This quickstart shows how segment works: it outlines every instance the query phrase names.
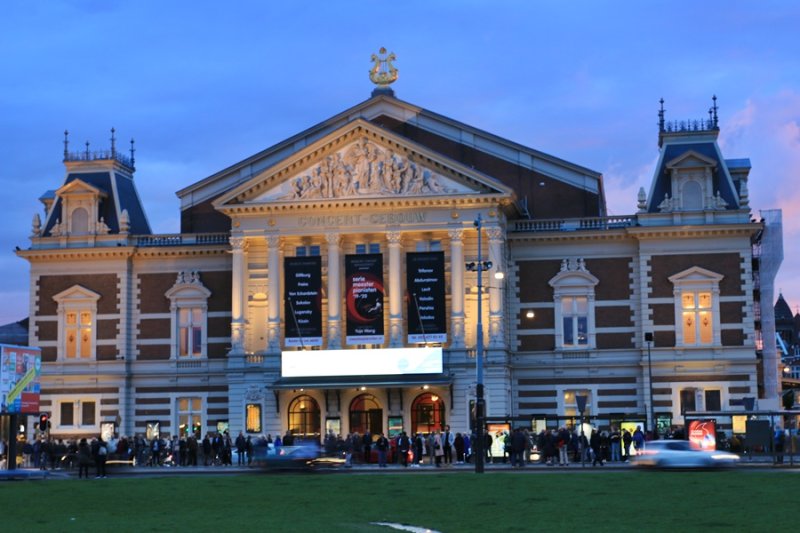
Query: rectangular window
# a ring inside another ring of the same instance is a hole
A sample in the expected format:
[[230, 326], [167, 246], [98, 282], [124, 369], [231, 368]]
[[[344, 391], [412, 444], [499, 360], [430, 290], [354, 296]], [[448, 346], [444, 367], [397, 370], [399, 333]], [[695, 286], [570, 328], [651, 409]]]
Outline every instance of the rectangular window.
[[202, 326], [203, 316], [202, 309], [198, 308], [180, 308], [179, 313], [179, 357], [199, 357], [202, 352]]
[[696, 398], [694, 389], [684, 389], [680, 391], [680, 402], [681, 414], [684, 414], [689, 411], [696, 411]]
[[62, 402], [60, 405], [60, 426], [73, 426], [75, 422], [74, 421], [74, 404], [71, 402]]
[[568, 296], [562, 298], [562, 315], [563, 337], [563, 346], [567, 347], [588, 346], [588, 298], [584, 296], [573, 297]]
[[94, 426], [96, 422], [95, 418], [96, 406], [95, 402], [85, 401], [81, 403], [81, 425], [86, 426]]
[[442, 251], [442, 246], [440, 240], [431, 240], [427, 241], [416, 241], [416, 252], [438, 251]]
[[592, 396], [590, 390], [572, 390], [564, 392], [564, 416], [571, 417], [579, 416], [580, 412], [579, 408], [580, 407], [578, 396], [582, 396], [586, 398], [586, 402], [584, 408], [584, 414], [588, 414], [591, 413]]
[[721, 411], [721, 394], [720, 390], [705, 390], [705, 411]]
[[321, 252], [321, 247], [318, 245], [310, 245], [308, 246], [297, 246], [295, 249], [295, 253], [296, 257], [320, 256]]
[[713, 329], [712, 296], [710, 292], [690, 291], [682, 293], [681, 299], [683, 332], [683, 345], [710, 345], [713, 341]]
[[261, 433], [261, 404], [246, 404], [246, 433]]
[[191, 435], [197, 437], [201, 437], [202, 433], [202, 419], [201, 415], [202, 403], [202, 399], [198, 397], [177, 398], [178, 424], [180, 436], [185, 437]]
[[375, 254], [380, 253], [381, 250], [380, 243], [361, 243], [355, 245], [355, 253], [358, 254], [368, 254], [366, 253]]

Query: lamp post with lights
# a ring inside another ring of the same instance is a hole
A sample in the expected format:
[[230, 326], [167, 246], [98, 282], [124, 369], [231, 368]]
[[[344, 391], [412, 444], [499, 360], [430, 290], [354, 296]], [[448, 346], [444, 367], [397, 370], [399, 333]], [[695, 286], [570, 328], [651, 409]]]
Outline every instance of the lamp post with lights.
[[477, 287], [478, 291], [477, 310], [476, 355], [476, 392], [475, 415], [475, 456], [475, 473], [483, 473], [485, 461], [484, 439], [485, 421], [485, 408], [483, 370], [484, 343], [483, 336], [482, 305], [483, 292], [482, 281], [482, 272], [492, 268], [492, 262], [482, 260], [482, 253], [481, 236], [483, 220], [479, 213], [473, 224], [477, 231], [477, 262], [470, 262], [465, 265], [466, 269], [477, 273]]
[[649, 390], [650, 423], [653, 438], [657, 438], [656, 434], [657, 432], [657, 426], [654, 414], [653, 391], [652, 363], [651, 356], [651, 348], [653, 341], [653, 332], [646, 332], [644, 337], [647, 344], [648, 366]]

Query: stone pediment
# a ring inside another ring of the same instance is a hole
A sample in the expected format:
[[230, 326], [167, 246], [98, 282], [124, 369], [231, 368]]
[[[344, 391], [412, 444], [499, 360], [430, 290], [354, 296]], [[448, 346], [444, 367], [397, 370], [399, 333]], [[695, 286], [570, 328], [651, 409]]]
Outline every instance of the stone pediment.
[[332, 133], [293, 157], [274, 166], [217, 200], [214, 205], [221, 208], [234, 205], [251, 204], [295, 203], [308, 201], [378, 199], [489, 194], [510, 196], [514, 193], [499, 182], [454, 161], [444, 160], [441, 156], [381, 129], [366, 121], [357, 120]]
[[716, 167], [716, 161], [693, 150], [688, 150], [679, 156], [669, 161], [665, 165], [667, 169], [696, 168]]
[[90, 184], [80, 179], [75, 179], [61, 187], [55, 191], [55, 195], [62, 197], [66, 195], [85, 195], [95, 197], [107, 197], [106, 193]]

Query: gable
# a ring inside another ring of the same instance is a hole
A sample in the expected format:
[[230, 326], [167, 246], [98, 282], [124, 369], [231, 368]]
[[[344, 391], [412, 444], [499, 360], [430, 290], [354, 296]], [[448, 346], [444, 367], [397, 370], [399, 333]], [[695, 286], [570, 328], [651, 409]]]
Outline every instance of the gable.
[[512, 198], [514, 194], [512, 190], [493, 178], [484, 175], [361, 119], [357, 119], [332, 133], [295, 155], [268, 169], [216, 200], [213, 205], [219, 209], [235, 205], [349, 199], [377, 199], [490, 195]]

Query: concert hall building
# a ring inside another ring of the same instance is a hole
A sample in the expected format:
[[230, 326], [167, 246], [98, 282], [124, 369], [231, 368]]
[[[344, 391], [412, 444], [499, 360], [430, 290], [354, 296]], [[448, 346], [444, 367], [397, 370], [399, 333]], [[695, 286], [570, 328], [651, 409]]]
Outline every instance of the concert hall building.
[[[254, 435], [429, 431], [448, 424], [455, 431], [469, 431], [476, 392], [476, 361], [482, 358], [488, 422], [539, 428], [565, 424], [578, 415], [577, 397], [586, 396], [586, 414], [601, 426], [618, 423], [681, 425], [684, 411], [741, 410], [746, 397], [770, 401], [777, 395], [778, 365], [774, 342], [773, 283], [781, 252], [780, 211], [752, 214], [748, 201], [749, 159], [725, 159], [716, 140], [719, 132], [716, 104], [706, 120], [669, 123], [659, 111], [658, 162], [649, 188], [630, 199], [631, 215], [608, 217], [602, 174], [398, 99], [384, 82], [363, 102], [179, 190], [181, 234], [153, 234], [137, 190], [133, 159], [112, 144], [108, 152], [71, 151], [65, 137], [63, 181], [43, 196], [44, 214], [34, 216], [30, 245], [16, 253], [30, 263], [30, 344], [42, 350], [41, 405], [51, 416], [52, 436], [90, 435], [110, 428], [120, 433], [203, 434], [225, 429]], [[478, 338], [485, 348], [476, 358]]]

